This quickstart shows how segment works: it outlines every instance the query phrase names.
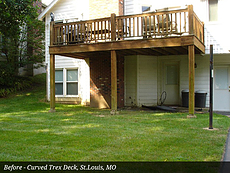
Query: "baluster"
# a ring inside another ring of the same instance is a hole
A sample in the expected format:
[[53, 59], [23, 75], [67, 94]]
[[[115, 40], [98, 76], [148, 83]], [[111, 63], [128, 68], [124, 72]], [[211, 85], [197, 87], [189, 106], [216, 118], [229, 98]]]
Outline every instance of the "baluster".
[[186, 24], [187, 26], [186, 19], [186, 12], [184, 12], [184, 32], [187, 32]]
[[73, 33], [71, 32], [73, 32], [72, 28], [73, 30], [72, 25], [70, 25], [70, 30], [69, 28], [70, 36], [70, 42], [74, 41], [73, 40]]
[[134, 17], [132, 18], [133, 22], [133, 36], [135, 36], [135, 18]]
[[108, 21], [108, 39], [111, 40], [111, 21]]
[[76, 24], [74, 24], [74, 32], [73, 30], [74, 36], [74, 40], [72, 41], [76, 42]]
[[181, 12], [180, 14], [180, 34], [182, 31], [182, 21], [181, 23], [182, 18], [181, 17]]
[[99, 34], [100, 29], [99, 25], [99, 21], [97, 21], [97, 38], [99, 41], [100, 38], [99, 36], [100, 32]]
[[176, 13], [174, 13], [175, 15], [175, 31], [177, 34], [177, 17]]
[[157, 34], [159, 34], [159, 15], [156, 16], [157, 20]]
[[152, 30], [151, 25], [152, 27], [151, 22], [151, 16], [148, 16], [149, 20], [148, 18], [149, 22], [149, 25], [148, 23], [149, 27], [149, 34], [151, 37], [151, 32]]
[[131, 37], [132, 36], [131, 29], [132, 28], [131, 25], [131, 18], [129, 18], [129, 36]]
[[77, 41], [79, 44], [80, 34], [80, 24], [77, 24]]
[[106, 23], [107, 21], [105, 19], [104, 24], [104, 31], [105, 29], [104, 36], [105, 41], [106, 43], [107, 35], [107, 28]]
[[169, 14], [167, 14], [165, 15], [166, 19], [166, 34], [168, 34], [168, 29], [169, 29], [168, 25], [169, 19]]
[[100, 35], [102, 41], [103, 37], [103, 25], [101, 20], [100, 25], [101, 35], [100, 33], [101, 37]]
[[156, 32], [155, 21], [156, 23], [155, 19], [155, 15], [153, 15], [153, 33], [155, 36], [156, 38]]
[[96, 22], [94, 22], [94, 39], [96, 42]]
[[147, 36], [147, 16], [145, 16], [144, 19], [145, 26], [144, 31], [145, 35], [144, 33], [144, 36]]
[[139, 19], [141, 18], [138, 17], [136, 18], [137, 22], [137, 37], [141, 36], [140, 35], [139, 30]]
[[125, 18], [125, 26], [126, 30], [125, 28], [126, 33], [125, 33], [127, 38], [128, 34], [128, 31], [127, 18]]

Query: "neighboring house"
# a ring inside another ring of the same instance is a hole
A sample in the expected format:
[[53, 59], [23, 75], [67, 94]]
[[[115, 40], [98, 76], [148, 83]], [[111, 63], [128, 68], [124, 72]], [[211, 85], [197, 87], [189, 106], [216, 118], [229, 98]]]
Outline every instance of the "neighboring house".
[[[53, 0], [47, 8], [37, 17], [41, 20], [45, 20], [46, 29], [46, 33], [45, 60], [47, 67], [47, 99], [50, 100], [50, 56], [49, 52], [50, 40], [50, 23], [51, 19], [50, 14], [53, 13], [54, 15], [54, 23], [65, 23], [72, 22], [81, 21], [109, 16], [112, 12], [119, 13], [119, 4], [117, 0], [113, 0], [109, 1], [105, 0], [96, 1], [92, 0], [87, 0], [83, 1], [79, 0]], [[90, 101], [90, 80], [89, 67], [87, 63], [87, 58], [85, 59], [72, 58], [65, 56], [58, 56], [58, 54], [55, 58], [55, 85], [56, 101], [61, 102], [74, 103], [86, 105], [89, 105]]]
[[[192, 0], [176, 1], [164, 0], [157, 4], [156, 1], [144, 0], [125, 0], [125, 15], [141, 13], [146, 9], [150, 9], [150, 11], [167, 7], [173, 7], [184, 6], [187, 4], [193, 4], [193, 8], [196, 14], [205, 25], [205, 54], [197, 54], [195, 58], [196, 67], [195, 70], [195, 91], [200, 90], [207, 92], [206, 107], [209, 107], [209, 74], [210, 44], [214, 45], [214, 110], [225, 111], [230, 111], [230, 94], [229, 90], [230, 84], [230, 45], [229, 43], [230, 35], [226, 33], [227, 28], [229, 28], [230, 24], [225, 18], [230, 15], [228, 8], [230, 5], [230, 0]], [[125, 105], [129, 106], [134, 105], [140, 106], [143, 105], [153, 105], [158, 103], [160, 94], [164, 91], [168, 92], [165, 104], [174, 105], [181, 105], [181, 91], [189, 88], [188, 75], [188, 60], [187, 55], [155, 56], [150, 56], [136, 55], [134, 56], [129, 56], [125, 57]], [[177, 81], [166, 81], [169, 79], [174, 79]], [[167, 82], [175, 83], [172, 85], [168, 85]]]

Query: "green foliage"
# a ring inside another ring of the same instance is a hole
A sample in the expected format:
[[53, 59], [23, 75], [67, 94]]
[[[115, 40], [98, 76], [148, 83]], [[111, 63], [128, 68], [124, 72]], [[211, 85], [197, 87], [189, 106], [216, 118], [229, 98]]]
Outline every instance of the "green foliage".
[[14, 71], [12, 66], [9, 64], [4, 62], [0, 62], [0, 88], [9, 87], [13, 86], [15, 81]]
[[2, 97], [6, 97], [11, 94], [20, 91], [22, 91], [38, 84], [39, 85], [44, 83], [44, 78], [45, 74], [41, 74], [43, 75], [38, 75], [35, 77], [15, 77], [9, 78], [13, 80], [13, 83], [10, 79], [9, 82], [10, 82], [9, 84], [5, 83], [7, 81], [5, 80], [3, 85], [0, 85], [0, 98]]
[[[34, 0], [1, 0], [0, 3], [0, 65], [1, 69], [0, 70], [0, 88], [12, 87], [15, 88], [15, 82], [17, 82], [18, 70], [21, 67], [29, 67], [34, 68], [33, 64], [40, 63], [44, 61], [44, 36], [45, 30], [43, 22], [37, 19], [38, 14], [37, 12], [37, 8], [33, 6]], [[40, 67], [38, 64], [36, 67]]]

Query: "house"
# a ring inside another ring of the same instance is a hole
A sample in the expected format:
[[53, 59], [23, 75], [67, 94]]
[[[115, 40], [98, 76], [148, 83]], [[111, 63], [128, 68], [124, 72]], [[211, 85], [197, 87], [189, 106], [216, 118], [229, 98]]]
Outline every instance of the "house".
[[[55, 24], [89, 20], [90, 19], [101, 18], [107, 16], [112, 12], [119, 14], [119, 4], [117, 0], [111, 0], [108, 4], [108, 1], [106, 0], [95, 1], [91, 0], [82, 1], [78, 0], [53, 0], [47, 8], [37, 17], [41, 20], [45, 20], [46, 26], [46, 39], [45, 43], [46, 45], [45, 56], [45, 60], [47, 68], [47, 99], [50, 100], [50, 56], [49, 52], [50, 40], [50, 23], [51, 19], [50, 14], [53, 13], [54, 15], [54, 20]], [[89, 72], [88, 59], [79, 59], [61, 55], [57, 55], [55, 58], [55, 72], [56, 78], [55, 85], [56, 101], [64, 103], [75, 103], [85, 105], [89, 105], [90, 95], [90, 79]]]
[[[54, 80], [54, 70], [58, 65], [54, 63], [56, 57], [63, 55], [78, 59], [86, 59], [88, 63], [90, 72], [90, 107], [109, 108], [115, 110], [119, 107], [130, 106], [155, 105], [159, 104], [159, 99], [164, 91], [168, 94], [164, 104], [173, 105], [181, 105], [181, 91], [185, 89], [189, 89], [189, 114], [194, 115], [195, 101], [195, 91], [202, 90], [207, 93], [206, 102], [206, 106], [209, 107], [209, 45], [214, 44], [214, 110], [229, 111], [229, 64], [229, 48], [227, 42], [229, 36], [222, 37], [225, 32], [220, 32], [221, 29], [229, 28], [224, 19], [229, 3], [227, 0], [217, 1], [219, 0], [169, 1], [165, 0], [164, 3], [153, 3], [156, 1], [149, 1], [127, 0], [123, 2], [125, 15], [118, 16], [112, 13], [110, 17], [106, 16], [100, 19], [81, 21], [59, 24], [51, 21], [51, 46], [49, 47], [51, 74], [50, 79], [51, 85], [50, 89], [51, 93], [51, 110], [55, 110], [55, 95], [54, 88], [56, 84]], [[164, 7], [167, 3], [168, 8]], [[218, 11], [218, 19], [216, 17]]]
[[[214, 110], [225, 111], [230, 111], [229, 79], [230, 49], [230, 45], [228, 42], [230, 36], [223, 31], [230, 26], [229, 22], [226, 22], [226, 16], [228, 16], [229, 12], [228, 8], [230, 4], [229, 0], [195, 0], [191, 1], [187, 0], [181, 1], [163, 1], [166, 3], [155, 3], [155, 1], [141, 0], [143, 1], [127, 0], [125, 3], [125, 15], [140, 13], [146, 9], [152, 10], [165, 8], [165, 4], [170, 7], [184, 6], [187, 4], [193, 4], [193, 8], [200, 20], [204, 22], [204, 34], [205, 54], [196, 54], [195, 59], [196, 68], [195, 69], [195, 91], [202, 90], [207, 93], [206, 103], [206, 107], [209, 107], [209, 76], [210, 46], [212, 43], [214, 50]], [[167, 94], [167, 98], [164, 104], [175, 105], [181, 105], [181, 91], [185, 89], [189, 89], [188, 74], [188, 60], [187, 55], [155, 56], [143, 56], [137, 55], [134, 57], [130, 57], [126, 58], [126, 65], [127, 65], [125, 73], [126, 78], [131, 78], [134, 80], [126, 80], [125, 87], [125, 91], [126, 95], [125, 100], [125, 105], [136, 105], [140, 106], [143, 104], [149, 105], [153, 104], [157, 104], [160, 94], [165, 90]], [[166, 80], [175, 78], [177, 81], [177, 85], [168, 85]], [[145, 75], [145, 82], [143, 77], [144, 73], [143, 70], [148, 70], [149, 76], [149, 80]], [[147, 89], [146, 90], [147, 85], [152, 85]], [[172, 75], [169, 79], [167, 75]], [[155, 68], [151, 67], [155, 64]], [[171, 73], [167, 71], [171, 69]], [[134, 83], [137, 88], [134, 88]]]

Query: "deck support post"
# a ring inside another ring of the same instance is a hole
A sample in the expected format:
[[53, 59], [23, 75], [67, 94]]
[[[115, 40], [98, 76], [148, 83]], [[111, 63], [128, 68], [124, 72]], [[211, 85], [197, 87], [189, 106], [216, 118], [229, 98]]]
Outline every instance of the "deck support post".
[[116, 51], [111, 51], [111, 112], [112, 110], [111, 114], [112, 114], [116, 113], [117, 109], [117, 62]]
[[192, 46], [188, 46], [189, 63], [189, 113], [188, 118], [194, 118], [196, 117], [194, 111], [195, 113], [195, 49], [194, 45], [190, 45]]
[[[50, 108], [49, 112], [55, 112], [55, 56], [54, 54], [50, 54]], [[54, 22], [55, 21], [51, 20], [50, 25], [50, 45], [53, 45], [54, 37]]]
[[55, 55], [51, 54], [50, 55], [50, 111], [48, 112], [55, 112]]

